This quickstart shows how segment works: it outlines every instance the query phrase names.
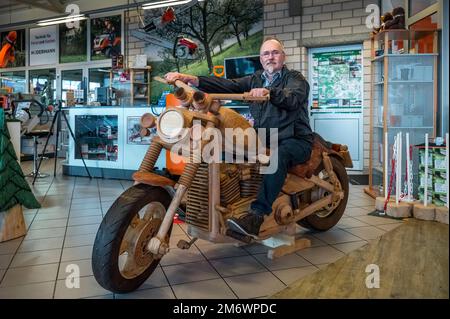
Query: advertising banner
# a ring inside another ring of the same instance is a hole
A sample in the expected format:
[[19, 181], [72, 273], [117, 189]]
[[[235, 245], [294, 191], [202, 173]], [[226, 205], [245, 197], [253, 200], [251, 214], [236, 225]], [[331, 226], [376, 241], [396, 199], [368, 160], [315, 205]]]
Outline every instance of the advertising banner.
[[49, 26], [40, 28], [30, 29], [30, 66], [38, 65], [51, 64], [55, 64], [59, 61], [57, 60], [58, 55], [57, 50], [58, 50], [57, 41], [57, 26], [53, 25], [54, 26]]

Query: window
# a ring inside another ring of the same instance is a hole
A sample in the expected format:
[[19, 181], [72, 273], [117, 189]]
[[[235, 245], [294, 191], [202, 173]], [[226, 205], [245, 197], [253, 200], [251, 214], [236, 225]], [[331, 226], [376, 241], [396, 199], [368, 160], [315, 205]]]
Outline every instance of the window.
[[30, 93], [40, 95], [41, 97], [41, 101], [46, 105], [53, 104], [56, 99], [56, 69], [51, 69], [30, 70], [29, 73], [30, 89]]
[[25, 71], [17, 71], [13, 72], [4, 72], [0, 73], [0, 87], [12, 90], [13, 93], [25, 93], [26, 89], [26, 84]]
[[409, 0], [409, 17], [411, 17], [417, 14], [423, 10], [438, 2], [438, 0]]
[[67, 90], [73, 90], [74, 92], [75, 99], [77, 103], [83, 103], [82, 80], [82, 70], [80, 69], [78, 70], [67, 70], [61, 71], [61, 83], [62, 91], [61, 98], [63, 102], [67, 102]]

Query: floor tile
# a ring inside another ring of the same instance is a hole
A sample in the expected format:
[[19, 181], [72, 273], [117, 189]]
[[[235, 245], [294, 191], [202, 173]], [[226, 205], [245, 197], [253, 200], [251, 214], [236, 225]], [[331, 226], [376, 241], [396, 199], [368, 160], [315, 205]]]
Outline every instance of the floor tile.
[[190, 249], [184, 250], [176, 248], [170, 249], [168, 253], [162, 258], [160, 262], [162, 266], [173, 265], [179, 264], [186, 263], [201, 261], [205, 260], [204, 256], [200, 252], [194, 245]]
[[92, 233], [90, 234], [80, 235], [70, 236], [66, 236], [64, 242], [64, 247], [73, 247], [93, 245], [95, 240], [96, 234], [97, 233]]
[[71, 210], [76, 210], [89, 209], [100, 208], [100, 203], [96, 201], [91, 201], [93, 202], [88, 202], [77, 204], [72, 204], [71, 206]]
[[93, 224], [97, 224], [101, 223], [102, 219], [102, 216], [100, 215], [94, 215], [96, 216], [92, 216], [74, 217], [70, 217], [68, 225], [71, 226], [86, 225]]
[[137, 290], [156, 288], [160, 287], [169, 286], [169, 284], [160, 266], [158, 266], [150, 276]]
[[277, 278], [270, 272], [260, 272], [262, 273], [250, 274], [224, 278], [224, 279], [235, 293], [237, 294], [238, 298], [243, 299], [254, 298], [258, 297], [269, 296], [286, 287], [285, 286], [284, 283]]
[[173, 236], [186, 235], [185, 231], [177, 224], [174, 224], [172, 230], [171, 236]]
[[236, 296], [228, 286], [223, 279], [214, 279], [212, 280], [206, 280], [198, 282], [177, 285], [171, 286], [174, 292], [177, 299], [236, 299]]
[[335, 227], [337, 227], [343, 229], [355, 227], [367, 226], [367, 224], [359, 220], [352, 217], [342, 217], [336, 225]]
[[31, 225], [30, 230], [44, 229], [51, 228], [55, 228], [66, 227], [67, 223], [67, 218], [63, 218], [65, 219], [56, 219], [46, 220], [34, 221]]
[[85, 210], [71, 210], [70, 213], [70, 218], [84, 217], [87, 216], [94, 216], [98, 215], [101, 216], [102, 214], [101, 209], [87, 209]]
[[352, 208], [346, 208], [346, 210], [344, 212], [345, 215], [351, 217], [361, 216], [365, 216], [370, 212], [365, 209], [360, 207], [354, 207]]
[[38, 214], [55, 213], [64, 213], [69, 212], [69, 206], [64, 206], [58, 205], [60, 206], [47, 207], [41, 208], [38, 210]]
[[61, 253], [61, 249], [56, 249], [52, 250], [47, 250], [30, 252], [22, 253], [18, 253], [15, 255], [11, 264], [11, 267], [21, 267], [44, 264], [55, 263], [59, 262]]
[[29, 240], [24, 240], [21, 245], [18, 251], [19, 253], [36, 251], [45, 250], [57, 249], [62, 248], [64, 237], [56, 237], [52, 238], [41, 239]]
[[71, 205], [77, 205], [89, 203], [97, 203], [99, 202], [99, 198], [95, 197], [91, 197], [87, 198], [73, 198], [71, 201]]
[[354, 200], [350, 202], [354, 207], [369, 206], [373, 206], [373, 208], [375, 204], [375, 200], [373, 199], [361, 198], [363, 199], [360, 199]]
[[393, 219], [389, 218], [372, 216], [357, 216], [355, 218], [369, 225], [375, 226], [376, 225], [382, 225], [389, 224], [402, 223], [402, 221], [400, 220]]
[[2, 280], [5, 273], [6, 273], [6, 269], [0, 269], [0, 284]]
[[151, 289], [139, 290], [132, 292], [124, 294], [115, 294], [115, 299], [175, 299], [175, 297], [170, 287], [163, 287], [161, 288], [155, 288]]
[[0, 287], [8, 287], [27, 284], [50, 281], [55, 282], [57, 275], [58, 263], [51, 264], [33, 266], [14, 268], [9, 268], [6, 273], [0, 285]]
[[317, 271], [319, 269], [316, 267], [311, 265], [311, 266], [302, 267], [285, 269], [273, 271], [273, 274], [277, 277], [283, 282], [287, 285], [289, 285], [300, 279], [313, 273]]
[[307, 248], [296, 253], [303, 257], [314, 265], [326, 263], [330, 263], [334, 262], [343, 256], [345, 254], [330, 246], [323, 246], [319, 247], [315, 247]]
[[229, 257], [240, 256], [248, 255], [248, 252], [242, 248], [241, 247], [237, 247], [233, 244], [210, 244], [212, 245], [207, 245], [199, 246], [199, 250], [205, 255], [207, 259], [216, 259]]
[[75, 288], [70, 288], [66, 286], [66, 280], [58, 280], [56, 284], [55, 299], [71, 299], [98, 296], [109, 294], [110, 292], [101, 287], [96, 281], [92, 275], [88, 277], [79, 277], [79, 288], [73, 287]]
[[270, 248], [261, 244], [257, 243], [253, 243], [248, 245], [243, 245], [242, 248], [248, 252], [248, 253], [253, 254], [267, 253]]
[[383, 230], [373, 226], [367, 226], [365, 227], [350, 228], [345, 230], [365, 240], [374, 239], [383, 235], [386, 231]]
[[368, 244], [368, 242], [366, 241], [358, 241], [354, 242], [344, 243], [333, 245], [332, 246], [340, 251], [341, 251], [347, 254]]
[[210, 261], [216, 270], [224, 277], [261, 272], [266, 271], [265, 267], [251, 256], [243, 256], [239, 257], [235, 257], [219, 259]]
[[360, 240], [360, 238], [346, 232], [345, 231], [338, 228], [334, 228], [324, 232], [315, 234], [314, 236], [325, 242], [329, 244], [334, 244], [347, 242], [358, 241]]
[[36, 283], [32, 284], [9, 287], [0, 288], [0, 299], [50, 299], [53, 297], [53, 293], [55, 282], [45, 282], [41, 283]]
[[65, 248], [63, 250], [61, 261], [69, 261], [86, 259], [90, 259], [92, 256], [92, 251], [93, 247], [94, 246], [90, 245], [88, 246], [84, 246]]
[[0, 255], [5, 254], [14, 254], [20, 245], [23, 239], [23, 237], [18, 238], [0, 243]]
[[97, 233], [97, 231], [99, 227], [100, 224], [91, 224], [89, 225], [70, 226], [68, 227], [67, 228], [66, 236], [70, 236], [83, 235]]
[[54, 228], [40, 229], [30, 230], [28, 231], [26, 237], [25, 235], [25, 240], [31, 240], [48, 238], [52, 238], [64, 236], [66, 229], [65, 227], [62, 227], [58, 228]]
[[219, 274], [206, 261], [168, 266], [163, 266], [163, 270], [168, 278], [170, 284], [172, 285], [203, 280], [219, 278]]
[[65, 212], [66, 211], [62, 212], [44, 213], [38, 213], [35, 218], [35, 222], [39, 221], [54, 220], [63, 219], [67, 219], [69, 215], [69, 212]]
[[65, 278], [73, 273], [74, 266], [78, 266], [80, 278], [81, 277], [93, 276], [92, 266], [91, 263], [91, 259], [85, 259], [83, 260], [74, 260], [65, 262], [61, 262], [59, 269], [58, 276], [57, 280], [65, 279]]
[[4, 255], [0, 255], [0, 269], [4, 269], [8, 268], [11, 261], [14, 255], [12, 254], [2, 254]]
[[300, 267], [311, 266], [311, 263], [310, 263], [302, 257], [296, 254], [291, 254], [277, 258], [273, 260], [269, 259], [266, 254], [258, 254], [253, 256], [258, 259], [261, 263], [271, 271], [284, 269], [291, 268]]

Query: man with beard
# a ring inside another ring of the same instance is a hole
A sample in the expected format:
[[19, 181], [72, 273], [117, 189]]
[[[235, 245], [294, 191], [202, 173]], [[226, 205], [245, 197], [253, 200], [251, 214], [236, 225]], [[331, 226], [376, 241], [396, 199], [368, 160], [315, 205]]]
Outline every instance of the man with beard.
[[286, 58], [283, 44], [275, 38], [268, 38], [263, 43], [260, 49], [260, 60], [264, 70], [257, 71], [252, 75], [233, 80], [214, 77], [195, 76], [173, 72], [165, 74], [165, 78], [170, 84], [177, 80], [197, 87], [203, 92], [226, 93], [240, 93], [249, 92], [251, 96], [260, 97], [270, 95], [270, 100], [262, 103], [254, 102], [250, 105], [250, 112], [254, 119], [254, 128], [266, 128], [266, 141], [271, 128], [278, 128], [278, 150], [271, 150], [271, 156], [278, 156], [278, 164], [277, 171], [273, 174], [265, 174], [256, 199], [252, 202], [249, 212], [238, 218], [227, 219], [228, 226], [233, 230], [250, 236], [256, 239], [259, 233], [260, 227], [264, 220], [264, 215], [269, 215], [272, 211], [272, 205], [281, 190], [290, 167], [306, 162], [310, 158], [313, 141], [313, 135], [310, 127], [307, 104], [309, 93], [309, 84], [300, 72], [287, 69], [284, 63]]

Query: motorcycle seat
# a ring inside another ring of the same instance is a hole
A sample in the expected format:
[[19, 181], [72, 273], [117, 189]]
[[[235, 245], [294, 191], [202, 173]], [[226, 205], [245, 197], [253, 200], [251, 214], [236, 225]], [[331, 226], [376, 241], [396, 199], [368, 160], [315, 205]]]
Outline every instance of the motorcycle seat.
[[322, 156], [323, 152], [332, 153], [336, 154], [340, 157], [342, 156], [334, 150], [334, 145], [326, 141], [318, 134], [314, 133], [313, 147], [311, 154], [310, 159], [304, 163], [295, 166], [291, 168], [288, 172], [302, 178], [311, 178], [322, 163]]

